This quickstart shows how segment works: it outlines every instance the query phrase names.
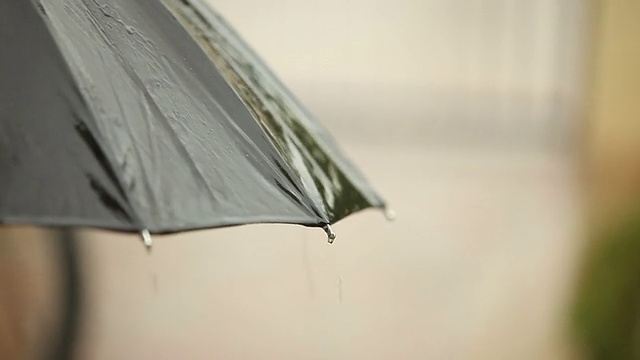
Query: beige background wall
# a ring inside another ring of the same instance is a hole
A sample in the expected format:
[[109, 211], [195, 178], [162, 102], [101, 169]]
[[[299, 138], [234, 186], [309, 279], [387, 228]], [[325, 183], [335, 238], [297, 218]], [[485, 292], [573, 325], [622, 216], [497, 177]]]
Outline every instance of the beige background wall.
[[[567, 146], [567, 138], [573, 138], [582, 106], [585, 40], [588, 14], [586, 0], [454, 0], [450, 1], [430, 0], [325, 0], [234, 1], [211, 0], [212, 4], [230, 21], [314, 110], [336, 131], [362, 129], [367, 135], [358, 135], [358, 131], [346, 131], [353, 137], [365, 141], [370, 137], [385, 136], [385, 141], [411, 141], [428, 144], [477, 142], [522, 147]], [[347, 122], [339, 117], [346, 112], [350, 116]]]

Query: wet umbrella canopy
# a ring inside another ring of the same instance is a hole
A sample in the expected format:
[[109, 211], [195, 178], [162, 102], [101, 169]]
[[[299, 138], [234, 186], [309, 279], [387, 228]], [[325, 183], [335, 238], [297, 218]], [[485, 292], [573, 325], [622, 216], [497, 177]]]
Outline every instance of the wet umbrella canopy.
[[89, 226], [116, 230], [161, 233], [252, 223], [289, 223], [325, 227], [354, 212], [370, 207], [385, 207], [381, 199], [338, 148], [328, 133], [303, 107], [238, 36], [204, 1], [190, 0], [141, 1], [132, 0], [2, 0], [0, 10], [0, 223], [26, 223], [52, 226]]

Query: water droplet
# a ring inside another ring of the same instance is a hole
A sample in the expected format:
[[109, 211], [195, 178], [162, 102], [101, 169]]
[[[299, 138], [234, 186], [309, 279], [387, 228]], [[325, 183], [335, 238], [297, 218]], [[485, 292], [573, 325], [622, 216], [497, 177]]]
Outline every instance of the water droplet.
[[144, 244], [147, 250], [150, 251], [153, 244], [153, 242], [150, 234], [148, 230], [144, 229], [146, 230], [141, 231], [141, 236]]
[[126, 31], [130, 34], [134, 34], [136, 31], [137, 30], [133, 27], [128, 25], [124, 27], [126, 28]]
[[333, 230], [331, 226], [331, 225], [328, 224], [323, 227], [323, 230], [326, 232], [329, 244], [332, 244], [334, 241], [336, 237], [336, 233]]
[[111, 8], [107, 5], [101, 5], [103, 6], [98, 5], [98, 7], [102, 13], [105, 17], [114, 18], [115, 18], [114, 14], [112, 12]]
[[152, 289], [154, 294], [157, 294], [158, 292], [158, 278], [157, 274], [154, 273], [152, 276]]
[[41, 3], [38, 3], [37, 6], [40, 13], [40, 14], [45, 16], [47, 15], [46, 11], [44, 7]]

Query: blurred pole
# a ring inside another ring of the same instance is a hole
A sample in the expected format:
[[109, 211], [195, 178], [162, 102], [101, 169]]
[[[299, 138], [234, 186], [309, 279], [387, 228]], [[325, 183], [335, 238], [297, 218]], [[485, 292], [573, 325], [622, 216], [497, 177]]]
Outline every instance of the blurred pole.
[[78, 258], [78, 241], [76, 232], [70, 228], [63, 228], [56, 231], [56, 240], [59, 253], [61, 276], [61, 292], [63, 297], [62, 310], [62, 314], [60, 324], [60, 331], [52, 349], [51, 355], [51, 359], [61, 360], [72, 359], [79, 332], [80, 317], [82, 301], [81, 302], [82, 288], [81, 269], [80, 262]]

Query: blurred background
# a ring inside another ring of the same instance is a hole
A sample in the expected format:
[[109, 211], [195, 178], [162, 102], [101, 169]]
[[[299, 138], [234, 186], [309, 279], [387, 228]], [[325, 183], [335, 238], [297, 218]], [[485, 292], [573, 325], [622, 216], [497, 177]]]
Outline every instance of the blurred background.
[[[636, 358], [640, 353], [640, 272], [634, 261], [640, 239], [635, 213], [640, 213], [640, 85], [640, 3], [634, 0], [210, 0], [331, 132], [397, 213], [397, 221], [388, 223], [379, 212], [369, 211], [352, 216], [334, 226], [339, 238], [330, 247], [322, 230], [278, 225], [237, 227], [155, 238], [152, 253], [148, 255], [137, 237], [87, 230], [79, 234], [82, 298], [75, 354], [78, 359], [536, 359]], [[15, 355], [53, 333], [61, 321], [53, 310], [61, 297], [55, 286], [57, 253], [50, 233], [32, 229], [4, 228], [0, 264], [0, 347]]]

